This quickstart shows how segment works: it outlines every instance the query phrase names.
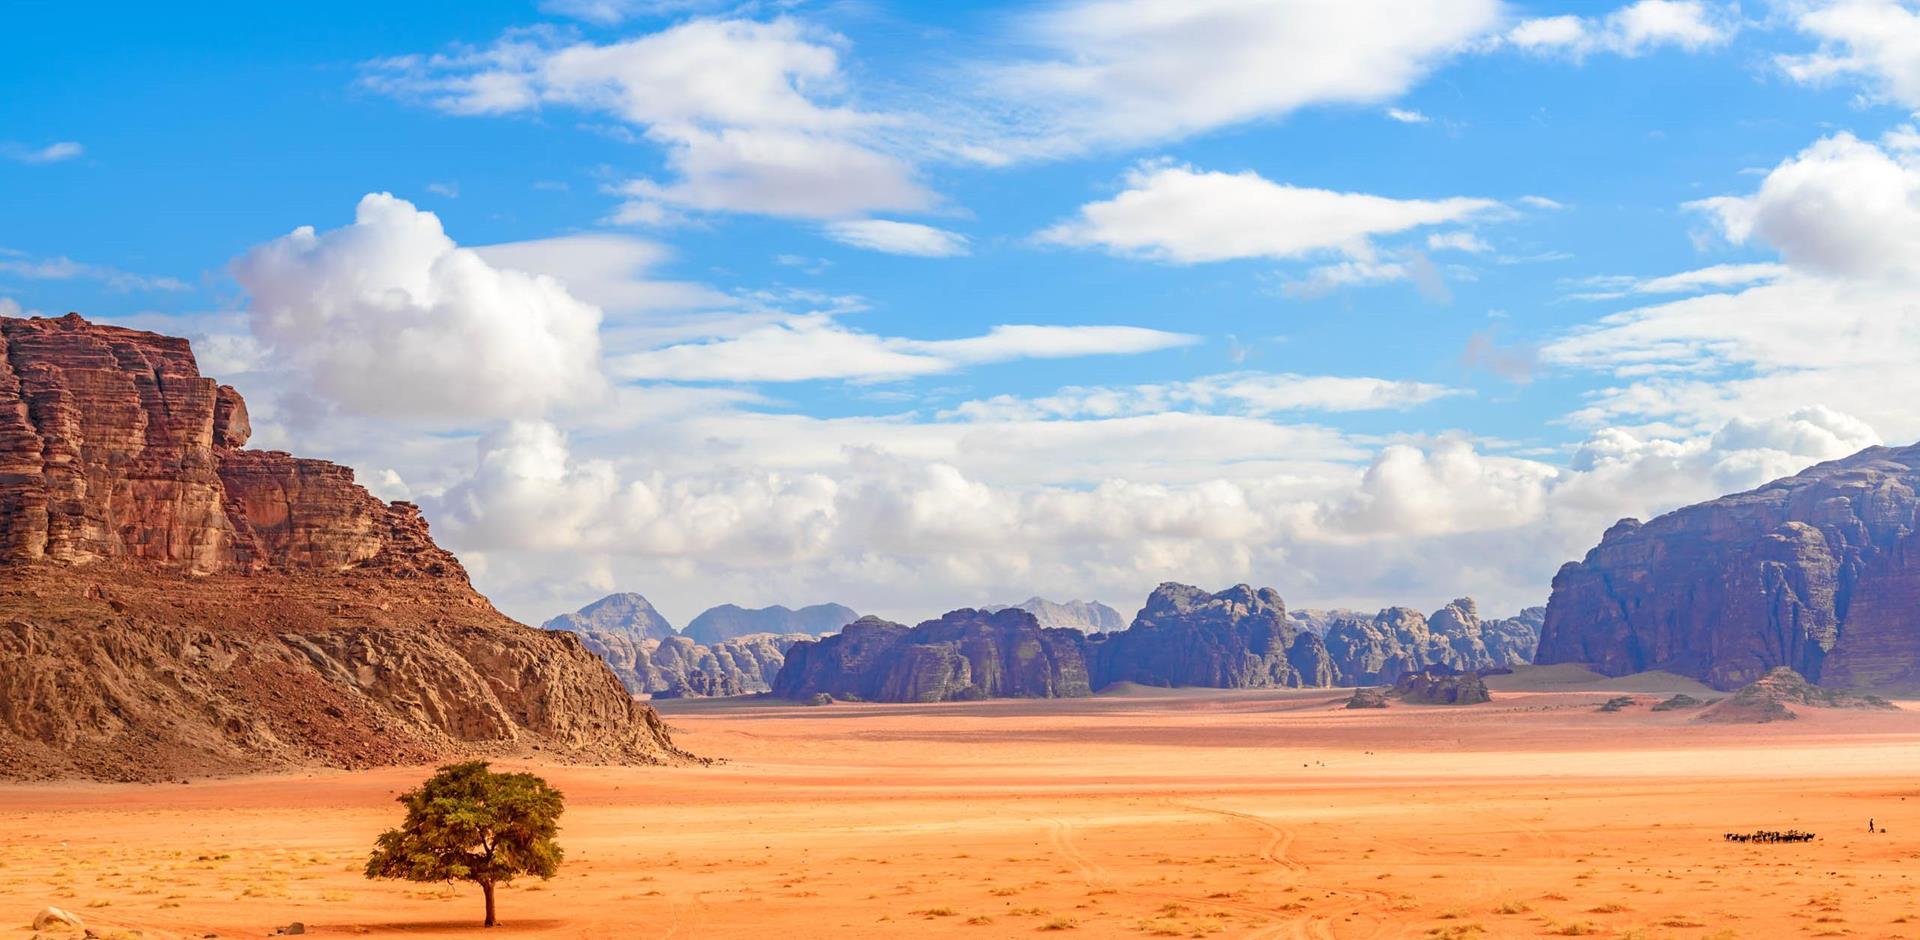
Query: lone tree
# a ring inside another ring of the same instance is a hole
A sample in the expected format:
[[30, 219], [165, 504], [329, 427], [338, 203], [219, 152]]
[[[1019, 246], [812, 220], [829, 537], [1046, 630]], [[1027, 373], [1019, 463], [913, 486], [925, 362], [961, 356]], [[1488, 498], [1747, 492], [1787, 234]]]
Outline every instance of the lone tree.
[[471, 761], [442, 767], [434, 776], [396, 799], [408, 809], [402, 826], [380, 835], [364, 871], [368, 878], [393, 878], [424, 882], [465, 880], [477, 883], [485, 894], [485, 927], [496, 926], [494, 888], [524, 874], [549, 879], [562, 861], [562, 850], [556, 842], [557, 820], [564, 808], [562, 794], [532, 773], [492, 773], [486, 761]]

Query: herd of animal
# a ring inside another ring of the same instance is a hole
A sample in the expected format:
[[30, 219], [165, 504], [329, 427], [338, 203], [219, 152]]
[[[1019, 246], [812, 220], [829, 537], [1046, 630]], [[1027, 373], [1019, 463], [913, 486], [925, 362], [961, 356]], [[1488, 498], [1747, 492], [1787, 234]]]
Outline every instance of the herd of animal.
[[1766, 830], [1749, 833], [1724, 833], [1724, 840], [1734, 842], [1790, 843], [1795, 842], [1808, 842], [1817, 838], [1814, 833], [1800, 831], [1795, 828], [1783, 832]]

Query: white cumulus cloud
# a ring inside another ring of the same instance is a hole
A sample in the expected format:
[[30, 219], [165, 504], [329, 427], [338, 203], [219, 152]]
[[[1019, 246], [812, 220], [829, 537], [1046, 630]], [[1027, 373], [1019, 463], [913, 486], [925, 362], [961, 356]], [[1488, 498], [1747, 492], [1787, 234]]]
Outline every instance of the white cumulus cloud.
[[1820, 42], [1815, 52], [1777, 57], [1780, 67], [1793, 79], [1813, 85], [1848, 76], [1865, 83], [1869, 95], [1911, 108], [1920, 108], [1920, 10], [1899, 0], [1828, 0], [1793, 4], [1794, 22], [1800, 31]]
[[376, 415], [414, 415], [453, 418], [531, 417], [557, 406], [591, 400], [605, 390], [599, 366], [599, 309], [570, 295], [554, 278], [498, 267], [447, 237], [437, 216], [381, 192], [361, 199], [351, 224], [322, 233], [308, 226], [252, 249], [232, 264], [233, 275], [248, 292], [251, 329], [278, 357], [310, 379], [313, 390], [354, 411]]
[[885, 131], [899, 119], [841, 103], [845, 82], [840, 63], [841, 37], [786, 17], [768, 21], [698, 18], [649, 34], [606, 44], [558, 41], [554, 33], [513, 33], [488, 48], [370, 62], [364, 80], [375, 88], [461, 114], [503, 114], [556, 105], [609, 114], [664, 148], [672, 178], [629, 180], [617, 188], [630, 200], [615, 217], [634, 222], [664, 222], [680, 211], [746, 212], [805, 218], [832, 218], [869, 212], [930, 209], [939, 199], [919, 182], [914, 164], [885, 143]]
[[1738, 30], [1737, 7], [1722, 7], [1700, 0], [1641, 0], [1598, 17], [1583, 17], [1569, 14], [1523, 20], [1502, 36], [1504, 44], [1531, 53], [1566, 55], [1579, 58], [1599, 51], [1633, 57], [1664, 46], [1693, 51], [1725, 45]]

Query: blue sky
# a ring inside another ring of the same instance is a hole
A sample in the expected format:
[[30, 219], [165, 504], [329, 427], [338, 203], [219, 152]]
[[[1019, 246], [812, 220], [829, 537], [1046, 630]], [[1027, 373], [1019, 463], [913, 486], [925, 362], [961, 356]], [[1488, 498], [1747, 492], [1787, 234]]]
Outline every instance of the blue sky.
[[1920, 244], [1920, 11], [1896, 0], [1592, 4], [1095, 0], [1041, 4], [551, 2], [184, 9], [14, 4], [0, 49], [0, 312], [85, 315], [194, 337], [205, 370], [249, 394], [260, 443], [350, 463], [379, 495], [414, 499], [510, 613], [540, 619], [614, 589], [643, 591], [680, 621], [710, 604], [836, 601], [909, 619], [965, 603], [1092, 595], [1128, 610], [1158, 580], [1274, 585], [1295, 605], [1438, 604], [1471, 593], [1495, 611], [1543, 601], [1555, 566], [1580, 554], [1615, 517], [1658, 512], [1878, 443], [1920, 438], [1905, 368], [1920, 342], [1904, 259]]

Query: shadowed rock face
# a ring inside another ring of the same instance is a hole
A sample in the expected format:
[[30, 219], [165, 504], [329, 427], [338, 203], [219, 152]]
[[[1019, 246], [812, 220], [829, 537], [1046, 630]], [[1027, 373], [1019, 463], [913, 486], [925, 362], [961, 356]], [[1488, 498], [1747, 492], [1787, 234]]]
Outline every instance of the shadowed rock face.
[[1193, 686], [1223, 688], [1323, 687], [1334, 685], [1337, 674], [1321, 638], [1294, 625], [1287, 617], [1284, 603], [1274, 589], [1240, 585], [1212, 594], [1191, 585], [1164, 583], [1154, 590], [1128, 630], [1104, 636], [1090, 646], [1096, 688], [1124, 681], [1156, 686]]
[[622, 635], [635, 642], [647, 640], [663, 640], [676, 635], [676, 630], [666, 618], [660, 614], [645, 597], [636, 593], [627, 592], [608, 595], [574, 612], [554, 617], [541, 626], [547, 630], [563, 630], [580, 634], [599, 633]]
[[793, 644], [773, 685], [774, 695], [801, 700], [821, 692], [842, 699], [895, 702], [931, 702], [999, 697], [1076, 697], [1091, 694], [1080, 633], [1072, 630], [1041, 628], [1031, 613], [1015, 608], [992, 612], [964, 608], [910, 628], [868, 616], [844, 627], [838, 635]]
[[55, 319], [0, 318], [0, 664], [0, 776], [136, 779], [314, 764], [356, 766], [530, 751], [596, 761], [682, 760], [651, 710], [635, 704], [607, 668], [572, 638], [535, 631], [506, 618], [473, 590], [459, 561], [434, 543], [416, 506], [381, 502], [355, 483], [350, 468], [281, 453], [242, 450], [252, 428], [239, 393], [200, 375], [186, 340], [98, 325], [73, 315]]
[[1537, 660], [1542, 663], [1583, 662], [1610, 676], [1658, 668], [1695, 678], [1722, 690], [1742, 686], [1783, 665], [1825, 686], [1902, 690], [1920, 689], [1920, 558], [1920, 543], [1915, 542], [1920, 445], [1899, 448], [1874, 447], [1752, 490], [1678, 510], [1643, 524], [1623, 519], [1581, 561], [1565, 565], [1555, 577]]
[[829, 603], [809, 606], [796, 610], [778, 605], [757, 609], [746, 609], [730, 604], [715, 607], [703, 612], [686, 626], [685, 634], [697, 643], [711, 645], [730, 639], [755, 634], [779, 634], [798, 633], [816, 636], [832, 633], [860, 617], [855, 611], [842, 605]]

